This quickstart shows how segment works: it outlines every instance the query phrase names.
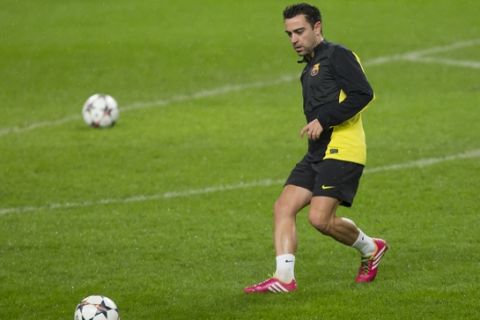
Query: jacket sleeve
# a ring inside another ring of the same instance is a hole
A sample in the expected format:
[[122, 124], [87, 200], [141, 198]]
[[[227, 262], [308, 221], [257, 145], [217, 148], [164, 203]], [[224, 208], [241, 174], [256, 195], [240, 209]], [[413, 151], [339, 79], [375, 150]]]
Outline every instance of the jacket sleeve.
[[357, 58], [354, 53], [342, 47], [337, 47], [332, 54], [331, 59], [332, 70], [339, 88], [346, 94], [346, 98], [341, 102], [332, 103], [320, 108], [317, 118], [325, 130], [329, 128], [340, 124], [349, 119], [361, 111], [373, 98], [373, 91]]

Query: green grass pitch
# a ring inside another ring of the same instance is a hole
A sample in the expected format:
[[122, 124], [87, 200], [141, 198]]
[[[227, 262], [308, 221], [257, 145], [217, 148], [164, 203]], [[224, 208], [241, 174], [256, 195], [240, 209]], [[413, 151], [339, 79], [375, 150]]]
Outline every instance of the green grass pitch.
[[[304, 122], [298, 78], [301, 68], [284, 32], [281, 12], [290, 1], [218, 1], [112, 1], [25, 1], [3, 0], [0, 9], [0, 319], [71, 319], [76, 305], [85, 295], [104, 294], [116, 300], [124, 319], [477, 319], [480, 294], [480, 228], [478, 223], [480, 179], [480, 30], [478, 1], [374, 1], [313, 1], [322, 9], [326, 39], [346, 45], [360, 55], [377, 98], [363, 115], [368, 145], [368, 164], [353, 209], [340, 209], [370, 235], [385, 237], [391, 245], [374, 284], [356, 285], [353, 281], [359, 262], [357, 253], [313, 231], [302, 211], [298, 217], [299, 246], [296, 268], [299, 291], [289, 295], [246, 296], [242, 287], [263, 279], [275, 270], [272, 237], [272, 206], [290, 169], [304, 153], [306, 142], [297, 136]], [[96, 92], [110, 93], [120, 102], [120, 122], [113, 129], [99, 130], [87, 127], [81, 119], [80, 110], [87, 97]]]

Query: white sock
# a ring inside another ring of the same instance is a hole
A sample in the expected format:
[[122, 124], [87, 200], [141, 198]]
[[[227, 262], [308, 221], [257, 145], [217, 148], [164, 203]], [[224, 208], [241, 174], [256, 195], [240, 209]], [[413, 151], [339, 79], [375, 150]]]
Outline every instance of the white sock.
[[374, 254], [377, 247], [376, 246], [372, 238], [371, 238], [365, 234], [359, 228], [359, 234], [357, 239], [355, 243], [351, 246], [357, 249], [361, 254], [363, 256], [370, 256]]
[[294, 272], [295, 256], [292, 254], [284, 254], [276, 257], [276, 271], [274, 276], [281, 281], [286, 283], [290, 283], [294, 278]]

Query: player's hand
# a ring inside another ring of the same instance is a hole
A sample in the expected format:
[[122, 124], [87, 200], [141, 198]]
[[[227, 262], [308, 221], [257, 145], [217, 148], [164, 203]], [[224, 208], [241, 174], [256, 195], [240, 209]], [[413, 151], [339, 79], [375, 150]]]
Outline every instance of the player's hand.
[[317, 118], [309, 123], [301, 130], [300, 135], [302, 138], [306, 133], [309, 140], [318, 140], [320, 136], [323, 131], [323, 128]]

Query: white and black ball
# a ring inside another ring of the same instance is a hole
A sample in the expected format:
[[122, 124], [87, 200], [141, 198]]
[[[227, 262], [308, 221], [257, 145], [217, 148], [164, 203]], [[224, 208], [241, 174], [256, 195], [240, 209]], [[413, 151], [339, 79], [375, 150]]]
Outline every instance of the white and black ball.
[[103, 128], [112, 127], [117, 121], [119, 117], [119, 109], [117, 101], [111, 96], [106, 94], [95, 94], [88, 98], [83, 107], [82, 111], [82, 115], [84, 120], [86, 124], [92, 127], [99, 128]]
[[77, 305], [74, 316], [74, 320], [120, 320], [119, 312], [117, 306], [113, 300], [107, 297], [99, 295], [92, 295], [85, 298]]

